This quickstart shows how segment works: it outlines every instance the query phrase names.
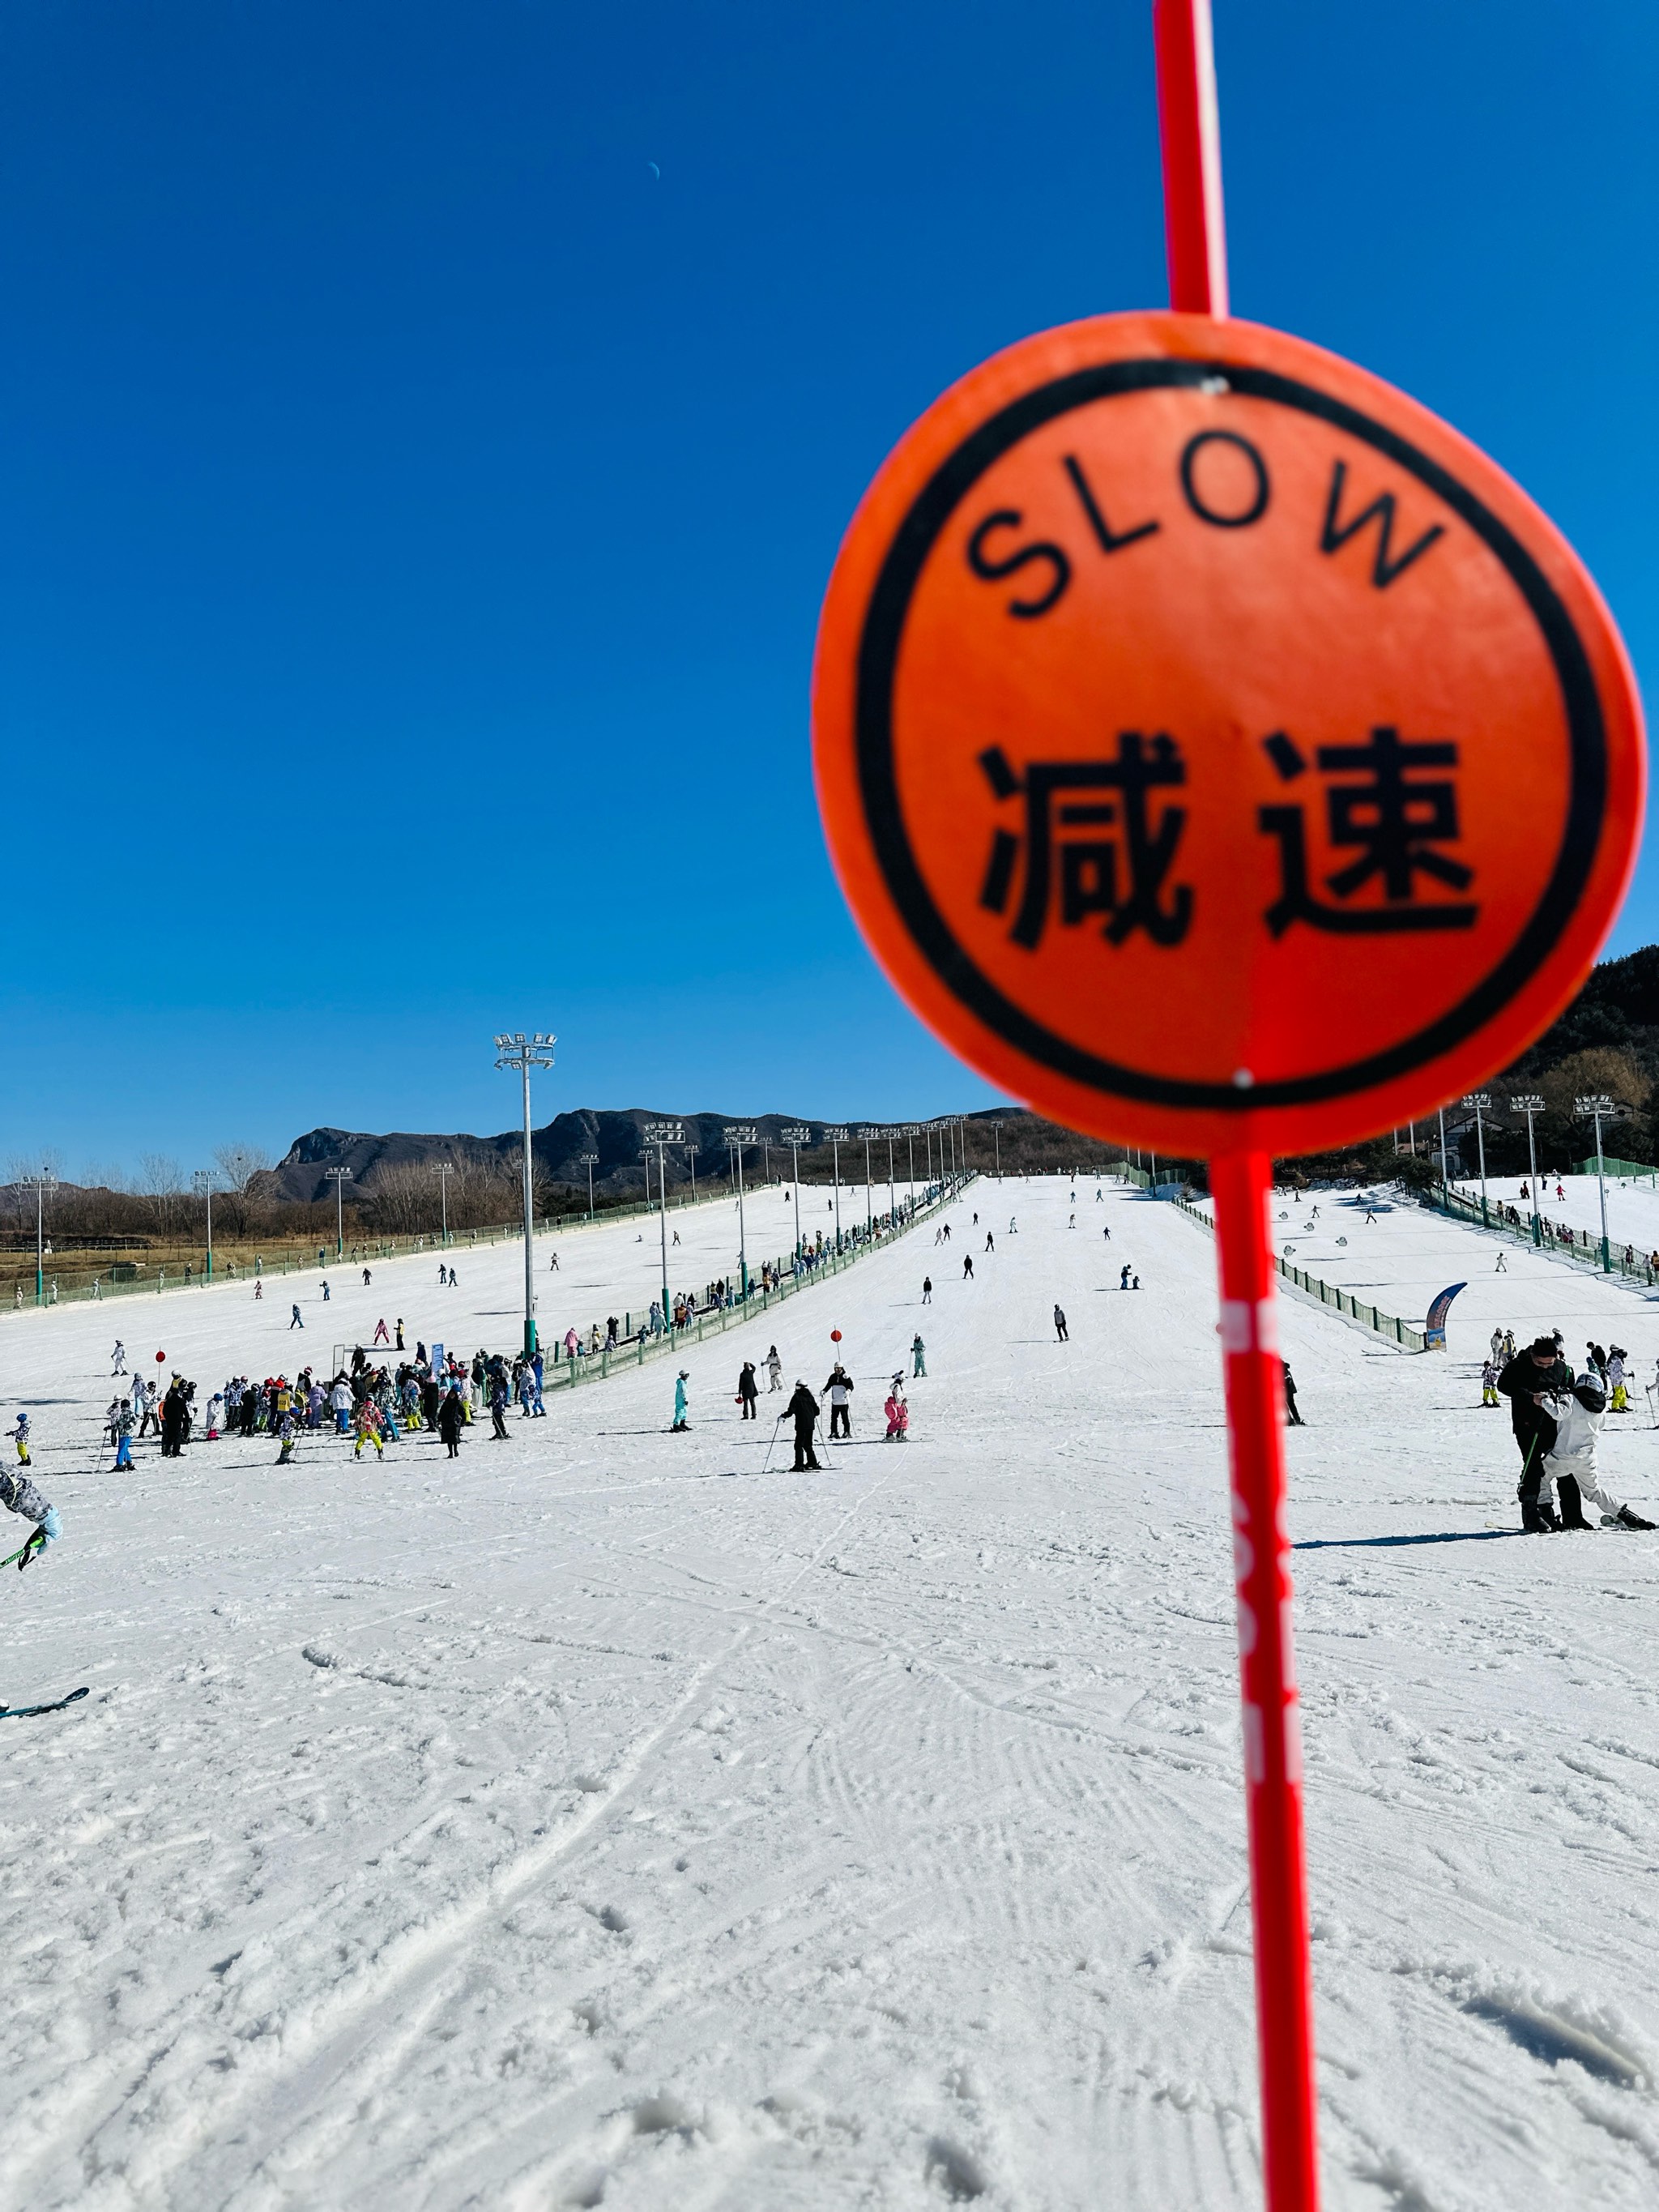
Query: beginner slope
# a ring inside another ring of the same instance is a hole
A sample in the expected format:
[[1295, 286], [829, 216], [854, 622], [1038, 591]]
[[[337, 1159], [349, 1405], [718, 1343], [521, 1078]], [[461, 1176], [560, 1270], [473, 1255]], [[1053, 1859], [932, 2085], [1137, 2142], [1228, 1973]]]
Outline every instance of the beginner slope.
[[[1261, 2203], [1229, 1522], [1211, 1238], [1174, 1211], [1108, 1183], [975, 1182], [937, 1246], [928, 1228], [687, 1356], [692, 1429], [671, 1436], [672, 1362], [550, 1399], [546, 1420], [469, 1428], [458, 1462], [417, 1437], [362, 1465], [333, 1437], [308, 1438], [279, 1474], [275, 1439], [227, 1440], [112, 1476], [96, 1435], [116, 1330], [140, 1368], [158, 1347], [203, 1387], [296, 1361], [281, 1281], [183, 1298], [141, 1301], [20, 1317], [0, 1330], [7, 1403], [31, 1402], [38, 1474], [66, 1530], [44, 1562], [0, 1579], [0, 1704], [88, 1698], [0, 1731], [9, 1994], [0, 2038], [11, 2094], [0, 2204], [105, 2212], [170, 2208], [819, 2212], [971, 2203], [1024, 2212]], [[1649, 1951], [1659, 1899], [1659, 1716], [1652, 1686], [1659, 1536], [1519, 1537], [1507, 1418], [1480, 1410], [1474, 1287], [1445, 1357], [1408, 1357], [1291, 1297], [1282, 1311], [1307, 1426], [1290, 1432], [1328, 2202], [1340, 2212], [1646, 2207], [1659, 2176], [1659, 2025]], [[402, 1312], [407, 1338], [514, 1346], [517, 1255], [459, 1250], [458, 1290], [436, 1291], [436, 1252], [305, 1309], [310, 1354]], [[853, 1437], [798, 1476], [770, 1395], [740, 1423], [735, 1374], [770, 1342], [821, 1397], [836, 1328], [856, 1383]], [[1507, 1283], [1514, 1323], [1614, 1331], [1650, 1371], [1659, 1316], [1631, 1294], [1547, 1263]], [[566, 1237], [547, 1329], [647, 1302], [655, 1262], [623, 1230]], [[1413, 1253], [1395, 1214], [1373, 1227], [1367, 1279], [1486, 1279], [1492, 1241], [1438, 1222], [1455, 1245]], [[1645, 1410], [1607, 1428], [1608, 1476], [1650, 1511], [1659, 1478]], [[911, 1442], [884, 1443], [879, 1401], [920, 1331], [928, 1372], [909, 1382]], [[726, 1271], [734, 1225], [718, 1205], [676, 1285]]]

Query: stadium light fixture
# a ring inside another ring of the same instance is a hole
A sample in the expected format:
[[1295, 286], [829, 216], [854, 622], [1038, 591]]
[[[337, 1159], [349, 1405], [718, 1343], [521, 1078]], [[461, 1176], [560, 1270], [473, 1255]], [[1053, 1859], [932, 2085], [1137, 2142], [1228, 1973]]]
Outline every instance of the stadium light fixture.
[[553, 1048], [557, 1040], [552, 1033], [498, 1033], [495, 1037], [497, 1069], [517, 1070], [521, 1075], [523, 1110], [522, 1188], [523, 1191], [525, 1284], [525, 1358], [533, 1360], [537, 1351], [533, 1263], [533, 1184], [532, 1146], [531, 1069], [554, 1066]]

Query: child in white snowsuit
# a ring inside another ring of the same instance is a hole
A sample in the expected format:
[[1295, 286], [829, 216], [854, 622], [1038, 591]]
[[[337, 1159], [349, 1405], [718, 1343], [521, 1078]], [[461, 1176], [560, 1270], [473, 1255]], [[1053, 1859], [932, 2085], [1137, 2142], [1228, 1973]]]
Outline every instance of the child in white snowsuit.
[[1547, 1504], [1552, 1481], [1560, 1485], [1560, 1519], [1564, 1528], [1587, 1528], [1581, 1501], [1587, 1498], [1601, 1508], [1602, 1524], [1644, 1531], [1655, 1526], [1613, 1498], [1601, 1485], [1596, 1462], [1597, 1441], [1608, 1401], [1600, 1375], [1588, 1368], [1577, 1379], [1571, 1393], [1555, 1399], [1557, 1438], [1542, 1462], [1540, 1500]]

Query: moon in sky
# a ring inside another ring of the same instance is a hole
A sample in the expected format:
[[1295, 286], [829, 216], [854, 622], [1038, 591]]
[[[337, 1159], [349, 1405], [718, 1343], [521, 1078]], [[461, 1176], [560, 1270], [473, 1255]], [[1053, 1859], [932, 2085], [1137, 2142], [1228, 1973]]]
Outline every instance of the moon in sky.
[[659, 181], [661, 173], [659, 166], [653, 161], [647, 161], [647, 167], [655, 179]]

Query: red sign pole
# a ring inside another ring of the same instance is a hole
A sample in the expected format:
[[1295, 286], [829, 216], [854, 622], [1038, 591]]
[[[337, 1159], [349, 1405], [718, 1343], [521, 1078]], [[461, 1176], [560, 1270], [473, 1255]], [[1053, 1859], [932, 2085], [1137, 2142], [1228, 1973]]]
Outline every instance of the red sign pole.
[[1299, 1707], [1294, 1667], [1276, 1296], [1267, 1221], [1272, 1162], [1260, 1152], [1218, 1156], [1211, 1162], [1221, 1282], [1221, 1328], [1228, 1419], [1267, 2198], [1270, 2212], [1316, 2212], [1319, 2200], [1311, 1975], [1306, 1900]]
[[[1294, 1668], [1275, 1279], [1268, 1226], [1272, 1161], [1262, 1152], [1240, 1152], [1212, 1159], [1230, 1451], [1267, 2201], [1271, 2212], [1317, 2212], [1319, 2192], [1310, 1957], [1307, 1920], [1299, 1709]], [[1228, 306], [1218, 109], [1209, 0], [1153, 0], [1171, 307], [1224, 318]]]
[[1173, 309], [1224, 317], [1229, 313], [1219, 147], [1218, 116], [1209, 0], [1153, 0], [1170, 300]]

